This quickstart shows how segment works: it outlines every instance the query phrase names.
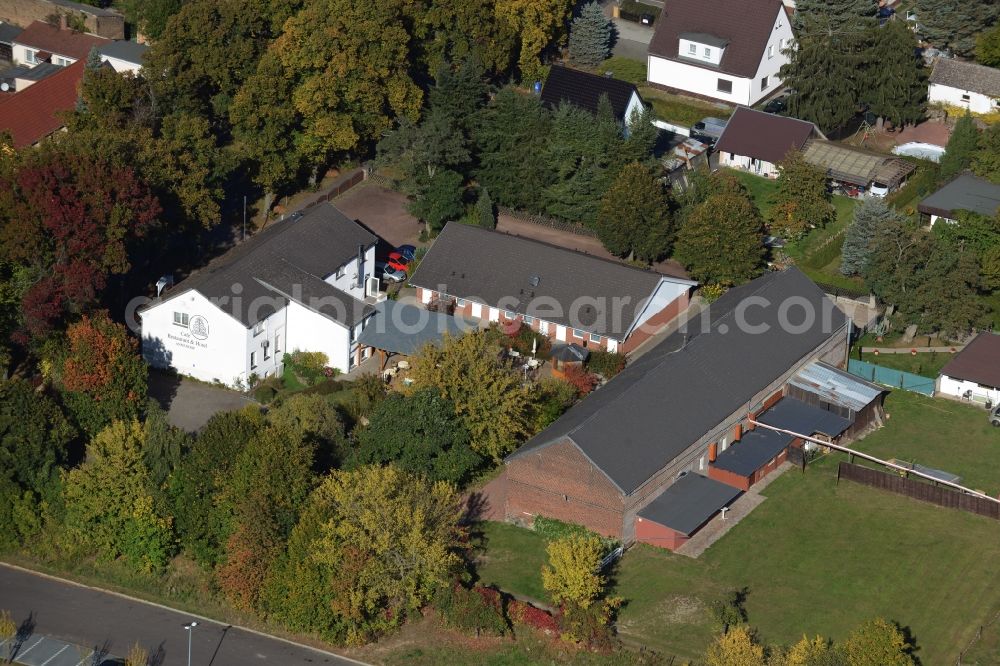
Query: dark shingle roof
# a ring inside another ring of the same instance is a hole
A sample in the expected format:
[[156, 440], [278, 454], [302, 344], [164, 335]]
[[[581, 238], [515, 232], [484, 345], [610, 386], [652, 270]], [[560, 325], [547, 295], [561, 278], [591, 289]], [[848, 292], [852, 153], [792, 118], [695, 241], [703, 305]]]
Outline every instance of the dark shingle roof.
[[[688, 285], [695, 282], [673, 278], [532, 240], [451, 221], [442, 231], [409, 281], [414, 285], [570, 327], [575, 324], [592, 332], [619, 340], [624, 339], [645, 304], [662, 280]], [[614, 303], [623, 303], [622, 316], [614, 316]]]
[[85, 59], [93, 47], [101, 47], [110, 41], [101, 37], [71, 30], [63, 30], [58, 27], [39, 21], [35, 21], [20, 33], [15, 41], [20, 44], [53, 54], [70, 57], [79, 60]]
[[542, 90], [540, 98], [543, 103], [553, 108], [563, 101], [593, 113], [597, 112], [601, 95], [607, 95], [616, 118], [620, 121], [626, 121], [625, 115], [632, 94], [638, 92], [633, 84], [619, 80], [557, 65], [551, 68]]
[[991, 182], [979, 177], [967, 173], [960, 175], [920, 202], [917, 208], [920, 212], [952, 218], [955, 212], [961, 210], [973, 212], [988, 217], [993, 217], [1000, 208], [1000, 185]]
[[994, 387], [1000, 387], [1000, 335], [989, 333], [980, 333], [941, 370], [940, 374], [957, 379], [972, 381], [985, 386]]
[[26, 71], [17, 75], [16, 78], [33, 81], [39, 81], [62, 70], [62, 66], [50, 63], [43, 62], [32, 67]]
[[467, 322], [443, 313], [431, 312], [414, 304], [390, 300], [385, 300], [375, 305], [376, 315], [365, 327], [358, 339], [360, 344], [399, 354], [412, 355], [420, 350], [425, 344], [438, 344], [446, 334], [455, 338], [476, 327], [474, 322]]
[[[649, 54], [743, 77], [754, 77], [761, 61], [779, 11], [786, 12], [781, 0], [666, 0], [662, 13], [656, 22], [655, 31], [648, 48]], [[719, 66], [680, 56], [678, 52], [679, 38], [682, 33], [704, 33], [712, 36], [715, 40], [728, 42]]]
[[852, 425], [852, 421], [821, 408], [790, 397], [785, 397], [772, 407], [759, 416], [757, 420], [762, 423], [808, 436], [818, 433], [832, 437], [837, 437]]
[[[795, 365], [803, 361], [834, 334], [842, 335], [847, 323], [845, 315], [798, 268], [771, 273], [729, 291], [709, 307], [707, 315], [690, 322], [689, 327], [670, 336], [634, 362], [604, 386], [587, 397], [507, 459], [512, 459], [568, 438], [627, 495], [633, 491]], [[809, 326], [781, 326], [780, 306], [795, 303], [787, 311], [787, 323], [795, 325], [804, 323], [799, 315], [806, 303], [817, 314]], [[767, 332], [758, 332], [757, 324], [766, 325]]]
[[812, 123], [796, 119], [740, 107], [729, 120], [716, 146], [715, 150], [758, 159], [776, 164], [784, 160], [791, 150], [802, 150], [806, 142], [813, 134], [815, 127]]
[[145, 55], [148, 50], [147, 45], [125, 40], [117, 40], [104, 45], [99, 48], [99, 53], [104, 56], [121, 60], [139, 65], [143, 64]]
[[1000, 97], [1000, 69], [989, 67], [974, 63], [938, 57], [935, 62], [929, 79], [930, 83], [946, 86], [994, 97]]
[[[223, 310], [248, 327], [272, 314], [291, 296], [302, 294], [293, 300], [329, 299], [319, 312], [348, 326], [367, 314], [363, 304], [347, 294], [323, 282], [323, 278], [358, 255], [358, 246], [370, 247], [377, 239], [373, 234], [345, 216], [332, 205], [322, 204], [314, 207], [300, 217], [293, 216], [261, 231], [196, 272], [173, 288], [163, 300], [169, 300], [189, 290], [196, 290], [208, 299], [225, 299]], [[292, 292], [297, 283], [299, 292]]]
[[695, 473], [689, 473], [678, 479], [651, 503], [637, 513], [640, 517], [660, 524], [687, 536], [695, 532], [722, 508], [728, 505], [742, 493], [739, 489]]
[[21, 27], [11, 24], [0, 22], [0, 43], [8, 44], [12, 44], [23, 29]]
[[740, 440], [734, 443], [718, 455], [714, 467], [745, 477], [749, 476], [767, 464], [789, 445], [794, 440], [791, 436], [761, 428], [744, 434]]

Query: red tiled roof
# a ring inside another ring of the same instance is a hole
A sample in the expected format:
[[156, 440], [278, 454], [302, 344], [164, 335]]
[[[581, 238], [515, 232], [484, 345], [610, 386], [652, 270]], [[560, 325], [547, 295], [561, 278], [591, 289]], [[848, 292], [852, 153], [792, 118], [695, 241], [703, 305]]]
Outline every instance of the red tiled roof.
[[[666, 0], [663, 10], [656, 22], [654, 34], [648, 48], [649, 54], [747, 78], [755, 76], [779, 11], [787, 13], [781, 0]], [[717, 66], [682, 57], [678, 53], [680, 33], [700, 33], [718, 38], [727, 43], [721, 63]]]
[[979, 333], [967, 346], [945, 365], [939, 374], [958, 379], [975, 382], [981, 385], [992, 387], [1000, 387], [1000, 335], [989, 333]]
[[807, 140], [812, 136], [815, 129], [813, 124], [805, 121], [740, 107], [736, 111], [727, 124], [715, 148], [717, 152], [722, 151], [766, 161], [775, 164], [781, 162], [791, 149], [802, 150]]
[[58, 27], [41, 21], [35, 21], [17, 36], [13, 42], [43, 51], [80, 60], [86, 59], [92, 47], [107, 44], [110, 40], [97, 36], [70, 30], [62, 30]]
[[63, 127], [62, 112], [73, 110], [77, 101], [79, 84], [84, 76], [85, 60], [79, 61], [15, 94], [5, 99], [0, 98], [0, 132], [6, 131], [11, 134], [15, 148], [30, 146]]

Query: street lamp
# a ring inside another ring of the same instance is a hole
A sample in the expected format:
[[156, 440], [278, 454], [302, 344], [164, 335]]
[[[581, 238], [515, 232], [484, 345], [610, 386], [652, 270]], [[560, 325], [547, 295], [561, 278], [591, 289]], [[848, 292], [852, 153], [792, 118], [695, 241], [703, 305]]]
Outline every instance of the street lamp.
[[192, 622], [183, 625], [183, 627], [188, 633], [188, 655], [187, 662], [188, 666], [191, 666], [191, 644], [192, 630], [199, 625], [197, 621], [190, 621]]

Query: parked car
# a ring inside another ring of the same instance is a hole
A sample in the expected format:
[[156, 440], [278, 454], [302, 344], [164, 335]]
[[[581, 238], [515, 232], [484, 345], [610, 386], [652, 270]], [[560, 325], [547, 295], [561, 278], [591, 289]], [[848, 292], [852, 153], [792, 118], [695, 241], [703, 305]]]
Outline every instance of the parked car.
[[393, 252], [388, 255], [386, 263], [389, 266], [405, 273], [409, 262], [403, 255], [398, 252]]
[[[381, 270], [382, 279], [386, 282], [401, 283], [407, 279], [407, 274], [405, 270], [386, 264]], [[378, 269], [378, 264], [376, 264], [376, 268]]]
[[993, 427], [1000, 427], [1000, 406], [998, 406], [990, 410], [990, 421]]
[[396, 248], [395, 253], [397, 253], [409, 262], [414, 260], [415, 256], [416, 250], [415, 246], [411, 245], [402, 245]]
[[764, 106], [763, 111], [767, 113], [781, 115], [787, 108], [787, 104], [785, 98], [779, 97], [771, 100]]

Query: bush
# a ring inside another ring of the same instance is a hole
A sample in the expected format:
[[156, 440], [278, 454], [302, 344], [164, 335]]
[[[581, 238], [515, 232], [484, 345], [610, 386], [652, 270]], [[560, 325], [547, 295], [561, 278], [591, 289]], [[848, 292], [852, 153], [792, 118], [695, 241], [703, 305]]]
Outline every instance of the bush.
[[268, 404], [274, 400], [279, 392], [284, 387], [280, 377], [272, 376], [265, 379], [257, 385], [253, 392], [253, 398], [262, 404]]
[[557, 619], [551, 614], [530, 604], [512, 598], [507, 605], [507, 613], [512, 625], [528, 626], [546, 633], [555, 635], [560, 633], [560, 625]]
[[613, 625], [614, 618], [623, 601], [618, 598], [611, 598], [583, 608], [575, 604], [566, 604], [557, 617], [562, 635], [566, 639], [579, 643], [591, 650], [609, 651], [618, 648], [618, 643]]
[[700, 292], [703, 299], [710, 304], [717, 300], [725, 293], [727, 289], [724, 285], [718, 284], [706, 284], [701, 287]]
[[606, 379], [610, 379], [619, 373], [625, 366], [625, 359], [624, 355], [614, 352], [610, 352], [602, 350], [593, 350], [590, 354], [587, 364], [589, 371], [601, 375]]
[[575, 387], [562, 380], [551, 378], [543, 378], [538, 385], [538, 394], [533, 406], [533, 427], [535, 432], [542, 430], [556, 420], [570, 407], [576, 402], [577, 394]]
[[654, 16], [654, 21], [659, 18], [661, 11], [659, 7], [644, 3], [637, 0], [621, 0], [620, 7], [620, 13], [621, 17], [627, 20], [638, 21], [641, 16], [645, 14], [649, 14]]
[[580, 395], [584, 396], [590, 393], [596, 386], [598, 382], [596, 375], [589, 373], [582, 367], [578, 365], [569, 365], [563, 371], [564, 380], [575, 388]]
[[311, 385], [317, 383], [321, 378], [326, 377], [326, 370], [328, 362], [327, 354], [320, 352], [313, 352], [296, 350], [291, 353], [286, 353], [283, 358], [283, 364], [290, 369], [305, 383]]
[[548, 518], [544, 516], [537, 516], [534, 520], [533, 527], [534, 531], [540, 534], [548, 541], [552, 541], [566, 538], [574, 535], [589, 536], [594, 533], [583, 526], [578, 524], [561, 521], [553, 518]]
[[495, 589], [477, 587], [470, 589], [458, 584], [451, 586], [441, 586], [435, 595], [432, 604], [446, 624], [456, 629], [479, 636], [483, 634], [497, 636], [505, 635], [510, 628], [503, 614], [503, 600], [501, 594]]

